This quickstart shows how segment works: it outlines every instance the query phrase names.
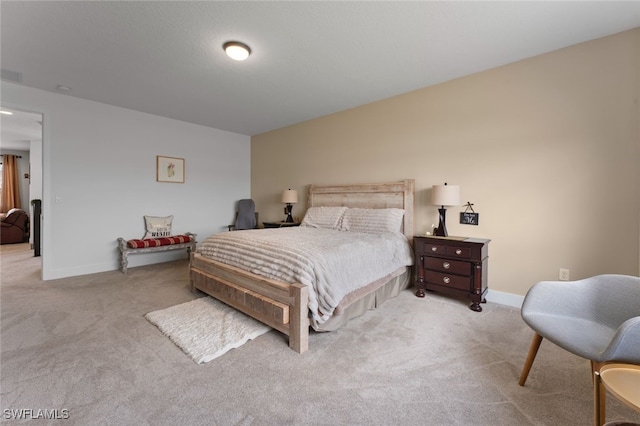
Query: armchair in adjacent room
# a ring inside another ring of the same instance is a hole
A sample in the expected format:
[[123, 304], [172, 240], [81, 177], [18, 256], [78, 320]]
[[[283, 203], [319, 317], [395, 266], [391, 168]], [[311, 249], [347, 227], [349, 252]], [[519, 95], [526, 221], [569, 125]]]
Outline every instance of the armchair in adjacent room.
[[1, 224], [0, 239], [0, 244], [7, 244], [22, 243], [28, 241], [29, 235], [29, 218], [27, 212], [21, 209], [14, 208], [10, 210], [0, 223]]

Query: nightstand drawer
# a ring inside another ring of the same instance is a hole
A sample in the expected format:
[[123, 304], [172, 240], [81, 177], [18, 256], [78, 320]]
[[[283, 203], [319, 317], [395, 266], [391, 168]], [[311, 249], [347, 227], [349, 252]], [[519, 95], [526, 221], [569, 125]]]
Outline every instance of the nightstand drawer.
[[436, 244], [428, 242], [422, 242], [421, 246], [416, 249], [420, 252], [428, 256], [436, 254], [439, 255], [446, 255], [447, 251], [446, 245]]
[[472, 252], [471, 248], [465, 247], [453, 247], [449, 246], [448, 248], [447, 246], [447, 255], [457, 257], [455, 258], [460, 258], [467, 259], [471, 258]]
[[427, 283], [431, 283], [444, 286], [462, 290], [469, 292], [471, 288], [471, 281], [470, 277], [465, 277], [452, 274], [443, 273], [434, 271], [426, 271], [425, 276]]
[[467, 276], [471, 276], [471, 263], [463, 261], [460, 261], [438, 258], [425, 257], [425, 267], [428, 269], [442, 272], [455, 274]]

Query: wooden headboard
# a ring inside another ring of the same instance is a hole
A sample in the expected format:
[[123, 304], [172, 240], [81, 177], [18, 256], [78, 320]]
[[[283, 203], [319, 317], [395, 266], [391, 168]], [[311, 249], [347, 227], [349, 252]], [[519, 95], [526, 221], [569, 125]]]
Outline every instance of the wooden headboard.
[[396, 182], [371, 184], [312, 185], [309, 186], [308, 200], [307, 207], [318, 206], [342, 206], [356, 208], [399, 208], [405, 210], [403, 225], [403, 233], [411, 242], [414, 234], [414, 198], [415, 184], [414, 179], [408, 179]]

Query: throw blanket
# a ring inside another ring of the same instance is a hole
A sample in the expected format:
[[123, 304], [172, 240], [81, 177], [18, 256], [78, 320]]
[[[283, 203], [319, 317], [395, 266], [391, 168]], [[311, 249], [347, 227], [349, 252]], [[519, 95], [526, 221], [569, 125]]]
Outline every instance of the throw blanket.
[[309, 308], [312, 314], [312, 326], [326, 322], [340, 302], [347, 294], [392, 273], [401, 267], [413, 265], [412, 252], [406, 237], [400, 233], [390, 233], [372, 234], [301, 226], [297, 227], [226, 232], [208, 237], [199, 248], [202, 255], [265, 277], [288, 283], [301, 283], [309, 287]]

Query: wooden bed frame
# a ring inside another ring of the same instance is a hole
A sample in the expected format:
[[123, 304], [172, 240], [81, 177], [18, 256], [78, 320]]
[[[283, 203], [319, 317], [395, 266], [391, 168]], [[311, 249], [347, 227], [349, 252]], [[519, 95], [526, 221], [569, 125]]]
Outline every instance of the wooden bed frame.
[[[198, 253], [192, 253], [190, 263], [190, 282], [192, 291], [198, 289], [217, 299], [289, 336], [289, 347], [301, 354], [308, 349], [309, 331], [308, 304], [309, 290], [305, 285], [298, 283], [290, 284], [269, 279], [204, 257]], [[411, 243], [413, 234], [414, 180], [408, 179], [397, 182], [374, 184], [334, 185], [309, 185], [308, 206], [341, 206], [363, 208], [400, 208], [405, 210], [403, 232]]]

